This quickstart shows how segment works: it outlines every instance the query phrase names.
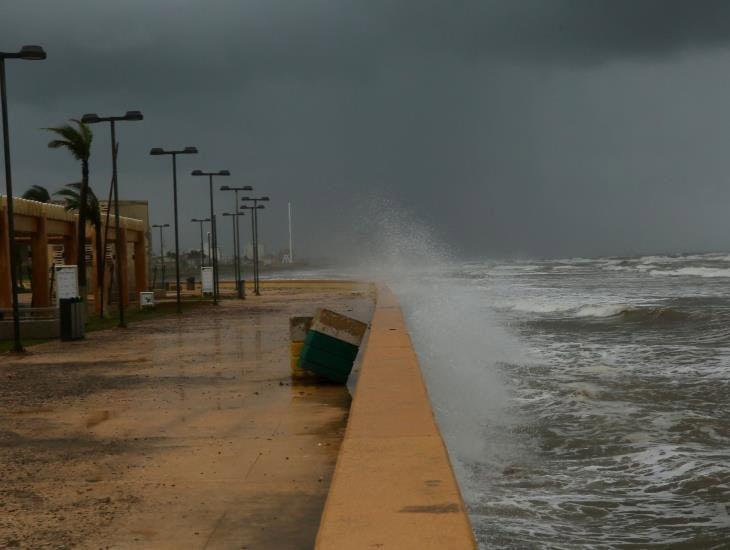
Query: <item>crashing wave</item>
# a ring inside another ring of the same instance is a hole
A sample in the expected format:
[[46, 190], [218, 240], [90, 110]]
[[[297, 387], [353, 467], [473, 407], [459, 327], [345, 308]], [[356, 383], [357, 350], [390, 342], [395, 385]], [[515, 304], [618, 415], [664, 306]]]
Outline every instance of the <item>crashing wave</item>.
[[566, 304], [532, 304], [523, 302], [513, 305], [511, 309], [516, 311], [546, 315], [558, 315], [563, 318], [596, 319], [608, 319], [615, 318], [630, 321], [676, 321], [694, 319], [696, 315], [669, 307], [641, 307], [624, 304], [591, 304], [578, 307]]
[[685, 267], [674, 270], [652, 270], [648, 272], [654, 276], [694, 276], [706, 278], [726, 278], [730, 277], [730, 268], [691, 267]]

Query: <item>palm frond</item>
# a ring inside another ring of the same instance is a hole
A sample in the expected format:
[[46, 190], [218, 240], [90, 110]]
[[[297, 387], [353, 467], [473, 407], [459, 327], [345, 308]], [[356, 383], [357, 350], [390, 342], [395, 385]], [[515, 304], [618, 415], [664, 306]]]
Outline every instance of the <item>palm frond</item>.
[[48, 147], [54, 149], [64, 147], [71, 147], [72, 143], [68, 141], [64, 140], [53, 140], [48, 143]]
[[69, 124], [46, 128], [46, 130], [55, 134], [62, 139], [56, 139], [52, 140], [48, 143], [48, 147], [53, 149], [64, 148], [68, 149], [74, 158], [81, 161], [88, 160], [91, 150], [91, 146], [93, 134], [88, 126], [76, 119], [71, 119], [78, 125], [78, 129]]
[[93, 133], [88, 125], [84, 123], [78, 119], [72, 119], [78, 126], [78, 130], [82, 137], [82, 139], [86, 146], [90, 149], [93, 141]]
[[[82, 186], [82, 182], [75, 182], [64, 185], [66, 186], [53, 194], [64, 201], [64, 207], [66, 211], [78, 211], [81, 202], [80, 191]], [[88, 187], [86, 204], [87, 204], [86, 212], [90, 222], [95, 224], [101, 222], [101, 212], [98, 198], [90, 187]]]
[[22, 196], [22, 198], [29, 200], [46, 203], [50, 201], [50, 195], [48, 191], [45, 187], [38, 185], [34, 185], [26, 191]]
[[56, 127], [49, 127], [43, 129], [54, 133], [62, 138], [63, 140], [71, 143], [77, 140], [79, 136], [77, 130], [68, 124], [64, 124]]

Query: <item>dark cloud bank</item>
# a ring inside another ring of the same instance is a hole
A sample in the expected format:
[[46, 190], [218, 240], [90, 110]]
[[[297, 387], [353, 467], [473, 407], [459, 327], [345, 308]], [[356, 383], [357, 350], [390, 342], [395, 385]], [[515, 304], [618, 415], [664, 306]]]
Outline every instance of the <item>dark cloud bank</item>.
[[[57, 151], [46, 150], [42, 128], [92, 110], [104, 114], [135, 108], [145, 111], [146, 122], [120, 128], [122, 193], [129, 198], [150, 198], [157, 222], [171, 221], [169, 165], [146, 154], [151, 146], [198, 145], [201, 157], [180, 161], [183, 174], [194, 168], [229, 168], [235, 176], [230, 183], [251, 184], [274, 199], [262, 230], [269, 248], [284, 246], [286, 201], [294, 202], [298, 245], [305, 252], [317, 256], [356, 252], [348, 237], [368, 227], [371, 205], [384, 197], [397, 209], [409, 210], [459, 253], [475, 256], [494, 254], [573, 255], [730, 248], [730, 154], [729, 76], [730, 2], [637, 0], [433, 1], [155, 1], [120, 2], [4, 0], [0, 4], [0, 50], [26, 43], [44, 44], [50, 56], [44, 63], [14, 63], [9, 69], [15, 176], [20, 191], [35, 183], [54, 188], [78, 178], [74, 164]], [[206, 213], [202, 182], [185, 176], [180, 182], [183, 220]], [[108, 183], [108, 136], [99, 128], [92, 169], [93, 186], [101, 192]], [[195, 226], [185, 223], [183, 243], [196, 244]], [[218, 205], [230, 207], [231, 197], [219, 192]]]

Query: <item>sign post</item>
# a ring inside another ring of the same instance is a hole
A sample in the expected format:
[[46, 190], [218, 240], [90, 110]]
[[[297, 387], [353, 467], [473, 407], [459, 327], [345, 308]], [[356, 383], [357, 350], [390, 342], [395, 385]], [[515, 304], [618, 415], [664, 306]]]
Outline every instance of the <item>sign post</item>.
[[154, 297], [154, 292], [146, 292], [144, 291], [139, 293], [139, 301], [140, 309], [150, 308], [154, 308], [155, 304]]
[[214, 274], [212, 266], [206, 266], [201, 268], [201, 286], [203, 295], [213, 294], [214, 290]]
[[60, 305], [60, 299], [65, 298], [78, 298], [79, 294], [77, 274], [77, 265], [54, 265], [56, 284], [56, 302], [57, 306]]

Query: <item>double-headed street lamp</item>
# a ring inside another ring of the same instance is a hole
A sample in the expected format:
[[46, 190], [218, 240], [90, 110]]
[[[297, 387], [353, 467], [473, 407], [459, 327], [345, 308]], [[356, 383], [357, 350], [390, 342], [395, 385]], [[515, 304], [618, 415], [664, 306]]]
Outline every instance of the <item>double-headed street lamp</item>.
[[11, 283], [14, 338], [13, 351], [22, 353], [23, 349], [20, 338], [20, 330], [19, 307], [17, 288], [16, 243], [15, 239], [13, 198], [9, 135], [5, 65], [5, 59], [38, 60], [46, 60], [46, 54], [41, 46], [23, 46], [19, 52], [0, 52], [0, 99], [2, 115], [6, 188], [7, 229], [9, 236]]
[[173, 183], [174, 220], [175, 240], [175, 256], [176, 278], [176, 296], [177, 312], [181, 314], [181, 297], [179, 259], [179, 230], [178, 217], [177, 194], [176, 161], [177, 154], [198, 154], [197, 147], [188, 146], [180, 150], [165, 150], [161, 148], [152, 148], [149, 154], [154, 156], [167, 155], [172, 155]]
[[268, 196], [258, 197], [259, 198], [247, 197], [242, 197], [240, 201], [247, 202], [254, 202], [252, 207], [245, 206], [241, 209], [250, 209], [252, 216], [252, 230], [253, 252], [254, 280], [254, 293], [258, 296], [260, 295], [259, 276], [259, 261], [258, 238], [258, 217], [257, 213], [259, 209], [263, 209], [265, 205], [259, 205], [258, 202], [267, 202], [270, 200]]
[[216, 221], [214, 209], [213, 188], [213, 176], [230, 176], [229, 170], [209, 171], [195, 170], [191, 172], [191, 176], [207, 176], [209, 180], [210, 212], [211, 226], [213, 247], [212, 256], [213, 276], [214, 280], [213, 291], [214, 304], [218, 304], [219, 290], [218, 261], [217, 254], [217, 234]]
[[[234, 216], [234, 251], [235, 273], [237, 294], [240, 299], [245, 299], [245, 282], [240, 263], [240, 234], [238, 218]], [[238, 210], [239, 201], [238, 194], [239, 191], [253, 191], [253, 186], [231, 187], [226, 185], [220, 187], [220, 191], [234, 191], [235, 195], [234, 200], [234, 209]]]
[[165, 270], [164, 253], [164, 249], [163, 228], [166, 228], [170, 226], [169, 224], [153, 224], [152, 227], [155, 228], [159, 228], [160, 238], [160, 252], [161, 274], [161, 285], [164, 290], [165, 287]]
[[[190, 222], [196, 222], [200, 224], [200, 264], [201, 270], [204, 265], [204, 261], [203, 227], [203, 223], [210, 222], [210, 218], [204, 218], [200, 219], [196, 218], [192, 218]], [[201, 272], [201, 278], [202, 276], [202, 270]]]
[[[122, 244], [120, 240], [120, 222], [118, 188], [117, 163], [117, 146], [115, 128], [116, 121], [142, 121], [144, 117], [140, 111], [127, 111], [125, 115], [121, 116], [117, 116], [101, 117], [95, 113], [88, 113], [82, 116], [81, 121], [86, 124], [91, 124], [103, 122], [109, 122], [111, 131], [112, 165], [112, 180], [114, 199], [115, 221], [115, 245], [117, 261], [117, 286], [119, 301], [119, 327], [126, 327], [124, 312], [124, 301], [126, 297], [122, 297], [122, 263], [119, 258], [122, 253]], [[101, 300], [100, 309], [101, 315], [103, 318], [103, 300], [104, 279], [105, 275], [104, 264], [106, 253], [104, 253], [101, 259], [97, 260], [101, 262]], [[102, 244], [106, 250], [106, 242]]]

